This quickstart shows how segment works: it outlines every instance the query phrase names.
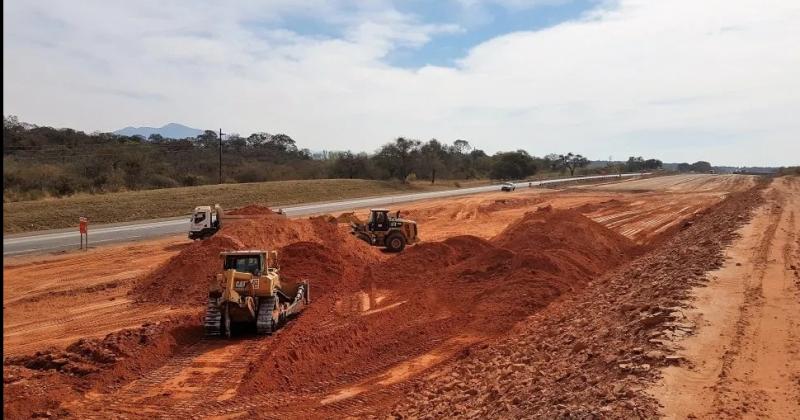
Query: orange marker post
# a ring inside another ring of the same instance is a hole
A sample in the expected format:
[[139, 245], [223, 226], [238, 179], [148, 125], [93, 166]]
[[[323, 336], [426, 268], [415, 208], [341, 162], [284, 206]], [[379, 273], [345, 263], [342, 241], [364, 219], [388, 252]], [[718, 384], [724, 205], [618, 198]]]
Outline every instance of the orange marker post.
[[[88, 250], [88, 219], [85, 217], [79, 217], [79, 229], [81, 240], [81, 249]], [[85, 241], [85, 248], [84, 245], [84, 239]]]

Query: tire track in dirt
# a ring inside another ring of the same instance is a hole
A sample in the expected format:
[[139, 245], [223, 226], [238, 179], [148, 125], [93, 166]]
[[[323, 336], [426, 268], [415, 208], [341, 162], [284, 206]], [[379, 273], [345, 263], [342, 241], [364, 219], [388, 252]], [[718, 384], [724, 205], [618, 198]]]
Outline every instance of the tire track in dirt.
[[682, 352], [688, 361], [688, 366], [666, 368], [664, 378], [653, 393], [663, 404], [663, 414], [668, 418], [749, 418], [753, 417], [796, 418], [800, 415], [800, 396], [797, 373], [800, 369], [800, 344], [796, 316], [800, 311], [800, 300], [796, 299], [799, 285], [792, 279], [797, 276], [792, 254], [799, 252], [794, 211], [800, 207], [800, 197], [792, 179], [778, 178], [765, 193], [766, 201], [750, 224], [741, 230], [741, 236], [727, 252], [729, 260], [713, 277], [708, 287], [695, 290], [695, 305], [691, 316], [699, 327], [696, 335], [681, 343], [686, 348]]
[[264, 339], [252, 338], [233, 343], [222, 340], [204, 339], [191, 346], [179, 355], [170, 359], [166, 364], [118, 390], [109, 394], [96, 394], [91, 396], [84, 407], [75, 407], [76, 412], [82, 412], [81, 417], [103, 419], [112, 416], [116, 418], [188, 418], [198, 415], [206, 415], [205, 411], [210, 407], [221, 407], [229, 404], [226, 400], [233, 396], [236, 388], [247, 373], [250, 365], [263, 355], [266, 348]]

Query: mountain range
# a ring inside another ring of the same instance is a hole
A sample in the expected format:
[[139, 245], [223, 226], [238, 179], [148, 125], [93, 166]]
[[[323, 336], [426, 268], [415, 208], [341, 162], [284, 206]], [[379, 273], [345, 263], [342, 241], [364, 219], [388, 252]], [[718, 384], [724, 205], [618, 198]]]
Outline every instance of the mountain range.
[[128, 127], [115, 131], [114, 134], [129, 136], [139, 135], [148, 138], [153, 134], [158, 134], [165, 138], [178, 139], [193, 138], [204, 132], [204, 130], [198, 129], [175, 123], [169, 123], [159, 128], [151, 127]]

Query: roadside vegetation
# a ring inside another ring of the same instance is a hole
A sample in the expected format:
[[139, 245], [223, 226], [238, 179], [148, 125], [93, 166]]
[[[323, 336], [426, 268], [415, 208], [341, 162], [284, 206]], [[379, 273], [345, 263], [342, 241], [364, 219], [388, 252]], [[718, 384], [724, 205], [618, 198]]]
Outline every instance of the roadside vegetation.
[[[551, 154], [538, 157], [524, 150], [501, 152], [490, 155], [462, 139], [447, 143], [434, 139], [423, 141], [401, 137], [379, 147], [372, 154], [347, 151], [324, 151], [317, 153], [299, 147], [289, 135], [259, 132], [246, 137], [235, 134], [225, 135], [222, 141], [222, 184], [229, 184], [273, 181], [323, 179], [358, 179], [407, 182], [424, 181], [434, 185], [455, 180], [501, 180], [551, 176], [601, 174], [658, 169], [662, 161], [632, 157], [627, 162], [594, 165], [579, 153]], [[220, 183], [219, 162], [220, 141], [216, 132], [209, 130], [195, 138], [167, 139], [155, 134], [149, 138], [122, 136], [109, 133], [87, 133], [66, 128], [41, 127], [19, 122], [15, 116], [6, 116], [3, 124], [4, 203], [70, 196], [210, 185]]]
[[800, 166], [793, 166], [789, 167], [782, 167], [778, 170], [778, 174], [779, 176], [788, 175], [800, 175]]
[[91, 224], [112, 223], [187, 215], [198, 205], [212, 205], [219, 202], [226, 209], [252, 204], [258, 204], [276, 207], [313, 202], [321, 202], [363, 197], [477, 186], [487, 183], [479, 180], [441, 182], [434, 185], [424, 182], [403, 183], [392, 181], [338, 179], [334, 180], [305, 180], [215, 185], [97, 194], [81, 194], [63, 198], [3, 203], [3, 230], [4, 234], [77, 226], [78, 217], [87, 216]]

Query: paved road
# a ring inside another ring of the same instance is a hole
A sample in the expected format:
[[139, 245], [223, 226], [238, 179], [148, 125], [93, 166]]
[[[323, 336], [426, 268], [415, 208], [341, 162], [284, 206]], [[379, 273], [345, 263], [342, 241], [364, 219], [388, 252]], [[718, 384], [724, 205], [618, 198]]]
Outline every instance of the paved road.
[[[477, 187], [420, 193], [358, 199], [327, 203], [319, 203], [282, 208], [289, 217], [304, 216], [363, 208], [384, 206], [427, 199], [459, 196], [494, 191], [498, 191], [499, 185]], [[128, 224], [104, 225], [90, 226], [89, 233], [90, 245], [106, 244], [188, 232], [188, 216], [166, 220], [137, 222]], [[21, 235], [3, 236], [3, 256], [9, 256], [28, 253], [47, 252], [78, 248], [80, 242], [79, 235], [76, 228], [50, 231], [45, 231]], [[576, 180], [616, 178], [620, 175], [607, 175], [605, 176], [589, 176], [531, 182], [533, 186]], [[635, 172], [634, 174], [622, 174], [621, 177], [641, 176]], [[527, 186], [528, 182], [515, 183], [519, 188]]]

